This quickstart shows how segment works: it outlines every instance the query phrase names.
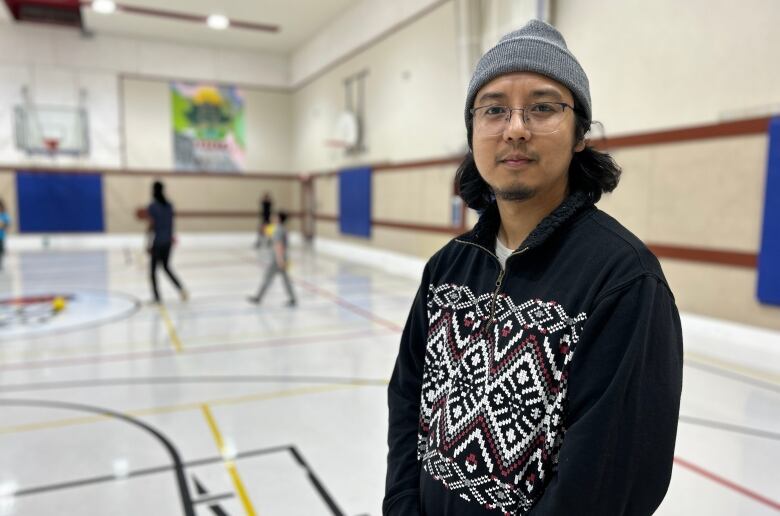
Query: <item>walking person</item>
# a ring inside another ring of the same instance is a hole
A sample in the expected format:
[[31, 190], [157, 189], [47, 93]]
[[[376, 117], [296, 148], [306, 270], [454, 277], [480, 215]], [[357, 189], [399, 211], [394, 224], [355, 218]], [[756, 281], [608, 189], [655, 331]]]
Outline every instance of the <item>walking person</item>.
[[3, 200], [0, 198], [0, 271], [4, 270], [3, 269], [3, 262], [5, 251], [5, 241], [6, 231], [10, 228], [11, 220], [8, 214]]
[[635, 236], [594, 204], [618, 185], [620, 169], [610, 156], [589, 146], [584, 137], [593, 120], [588, 78], [557, 29], [537, 19], [504, 37], [479, 60], [469, 86], [464, 110], [468, 152], [456, 175], [460, 196], [482, 216], [472, 230], [450, 241], [428, 261], [402, 336], [398, 355], [388, 389], [389, 420], [387, 472], [383, 514], [397, 516], [462, 516], [505, 515], [556, 516], [650, 516], [664, 499], [671, 477], [681, 392], [683, 355], [680, 319], [672, 293], [654, 254]]
[[152, 193], [153, 199], [147, 210], [149, 221], [147, 233], [147, 250], [150, 255], [150, 276], [154, 303], [160, 303], [161, 299], [158, 288], [156, 276], [157, 267], [161, 266], [179, 292], [182, 301], [188, 300], [188, 294], [177, 277], [170, 268], [169, 261], [174, 239], [174, 208], [164, 194], [164, 185], [157, 180], [153, 185]]
[[271, 239], [272, 243], [271, 250], [271, 261], [268, 267], [262, 284], [257, 295], [249, 298], [250, 303], [260, 304], [264, 296], [272, 281], [276, 275], [281, 275], [288, 295], [288, 299], [287, 306], [293, 307], [296, 306], [296, 297], [290, 280], [287, 271], [289, 266], [288, 255], [288, 233], [285, 225], [288, 215], [284, 212], [279, 212], [273, 216], [274, 230]]
[[255, 244], [255, 248], [260, 248], [262, 243], [270, 241], [268, 237], [267, 232], [271, 224], [271, 220], [273, 203], [270, 193], [266, 192], [260, 201], [260, 218], [259, 222], [257, 240]]

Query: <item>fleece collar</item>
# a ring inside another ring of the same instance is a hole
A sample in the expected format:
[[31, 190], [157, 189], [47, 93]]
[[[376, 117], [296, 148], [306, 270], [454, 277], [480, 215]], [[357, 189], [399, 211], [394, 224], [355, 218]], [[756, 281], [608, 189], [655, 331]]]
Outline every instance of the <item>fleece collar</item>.
[[[589, 195], [583, 192], [574, 192], [567, 197], [557, 208], [540, 222], [521, 245], [520, 248], [532, 248], [540, 246], [568, 222], [581, 212], [591, 209], [593, 205]], [[500, 216], [497, 205], [494, 201], [481, 215], [479, 220], [472, 230], [458, 239], [479, 245], [488, 249], [493, 249], [500, 224]]]

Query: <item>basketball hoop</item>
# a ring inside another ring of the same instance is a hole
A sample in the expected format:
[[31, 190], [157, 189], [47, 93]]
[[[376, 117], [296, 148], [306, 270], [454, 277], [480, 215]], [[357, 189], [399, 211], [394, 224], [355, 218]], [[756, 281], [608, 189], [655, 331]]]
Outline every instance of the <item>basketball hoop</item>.
[[350, 146], [348, 142], [342, 140], [334, 139], [328, 139], [324, 141], [325, 146], [336, 149], [345, 149]]
[[50, 156], [54, 156], [57, 152], [59, 148], [60, 140], [59, 138], [54, 138], [49, 137], [41, 139], [45, 147], [47, 152]]

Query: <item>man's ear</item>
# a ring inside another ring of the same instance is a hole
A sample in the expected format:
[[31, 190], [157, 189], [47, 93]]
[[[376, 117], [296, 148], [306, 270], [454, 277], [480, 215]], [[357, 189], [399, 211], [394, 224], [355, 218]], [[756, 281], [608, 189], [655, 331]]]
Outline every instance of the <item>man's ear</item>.
[[586, 139], [582, 138], [575, 146], [573, 150], [574, 150], [575, 154], [576, 152], [580, 152], [584, 150], [586, 146]]

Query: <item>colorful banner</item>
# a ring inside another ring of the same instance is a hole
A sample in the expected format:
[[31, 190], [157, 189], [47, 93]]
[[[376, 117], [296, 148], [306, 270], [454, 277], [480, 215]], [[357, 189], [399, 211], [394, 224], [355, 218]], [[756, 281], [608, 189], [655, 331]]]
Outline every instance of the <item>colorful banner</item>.
[[216, 171], [235, 172], [244, 170], [245, 156], [245, 114], [243, 93], [235, 86], [220, 86], [209, 84], [181, 82], [171, 82], [175, 169], [179, 170], [194, 171]]

